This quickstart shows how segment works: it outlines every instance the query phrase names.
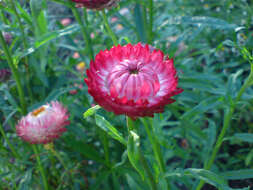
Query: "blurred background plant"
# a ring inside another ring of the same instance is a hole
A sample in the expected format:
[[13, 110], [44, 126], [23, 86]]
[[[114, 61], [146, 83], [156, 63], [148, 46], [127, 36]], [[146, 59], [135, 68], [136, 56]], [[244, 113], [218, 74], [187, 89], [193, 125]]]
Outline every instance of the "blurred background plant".
[[[67, 132], [51, 146], [38, 146], [38, 154], [45, 171], [49, 189], [140, 189], [150, 189], [130, 164], [125, 147], [116, 139], [111, 139], [105, 120], [110, 121], [110, 126], [126, 139], [127, 131], [124, 116], [116, 116], [101, 109], [97, 110], [95, 116], [83, 118], [83, 113], [94, 105], [93, 99], [87, 92], [87, 87], [84, 83], [85, 69], [89, 67], [90, 59], [100, 51], [112, 46], [111, 34], [105, 22], [105, 15], [109, 21], [109, 25], [116, 35], [119, 44], [136, 43], [140, 42], [149, 43], [174, 59], [179, 79], [179, 86], [185, 91], [176, 97], [177, 101], [167, 106], [164, 114], [156, 114], [153, 120], [147, 120], [154, 128], [153, 132], [159, 143], [166, 165], [165, 176], [159, 176], [159, 167], [155, 161], [145, 129], [140, 121], [137, 129], [141, 140], [141, 145], [156, 180], [161, 178], [157, 189], [167, 189], [164, 184], [168, 183], [171, 189], [193, 189], [200, 188], [200, 180], [207, 182], [201, 189], [225, 189], [240, 188], [249, 189], [253, 186], [252, 115], [252, 88], [247, 88], [243, 94], [238, 93], [250, 73], [253, 47], [253, 17], [252, 0], [180, 0], [176, 1], [166, 0], [121, 0], [118, 7], [98, 12], [81, 8], [77, 9], [71, 1], [65, 0], [0, 0], [0, 28], [4, 41], [0, 47], [0, 127], [0, 189], [43, 189], [42, 179], [32, 147], [18, 138], [15, 132], [15, 125], [28, 109], [29, 112], [50, 101], [57, 100], [63, 103], [70, 113], [70, 124], [67, 128]], [[221, 139], [216, 158], [207, 170], [201, 169], [206, 167], [224, 123], [224, 115], [233, 119], [227, 126], [225, 137]], [[16, 83], [17, 73], [10, 72], [10, 63], [18, 73], [20, 81]], [[9, 56], [6, 52], [5, 46], [9, 51]]]

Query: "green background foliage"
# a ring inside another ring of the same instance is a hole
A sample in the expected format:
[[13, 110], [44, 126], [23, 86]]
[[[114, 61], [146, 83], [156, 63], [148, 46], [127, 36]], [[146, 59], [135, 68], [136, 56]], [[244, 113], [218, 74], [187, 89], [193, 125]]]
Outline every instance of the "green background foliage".
[[[118, 7], [106, 11], [110, 27], [117, 37], [119, 44], [149, 43], [173, 58], [178, 72], [179, 86], [185, 91], [175, 97], [176, 102], [167, 106], [164, 113], [155, 115], [153, 119], [145, 118], [134, 122], [135, 128], [129, 134], [125, 116], [117, 116], [97, 107], [89, 109], [94, 103], [83, 80], [86, 76], [85, 72], [77, 72], [76, 65], [83, 61], [88, 69], [92, 51], [95, 55], [100, 51], [112, 47], [113, 43], [103, 20], [102, 12], [75, 8], [72, 2], [65, 0], [27, 0], [13, 1], [19, 16], [18, 18], [9, 0], [2, 0], [0, 4], [0, 30], [12, 34], [12, 42], [8, 45], [15, 65], [20, 75], [25, 102], [29, 112], [50, 101], [57, 100], [63, 103], [70, 113], [70, 124], [66, 133], [54, 142], [53, 147], [38, 146], [39, 155], [44, 168], [49, 186], [51, 190], [108, 189], [141, 190], [150, 189], [149, 182], [145, 182], [149, 176], [140, 164], [142, 158], [140, 148], [160, 190], [168, 189], [179, 190], [196, 189], [201, 179], [208, 183], [201, 189], [249, 189], [253, 187], [253, 153], [252, 146], [253, 90], [249, 86], [237, 102], [239, 91], [250, 73], [250, 60], [252, 63], [253, 39], [253, 4], [251, 0], [154, 0], [152, 10], [148, 0], [121, 0]], [[0, 146], [0, 189], [16, 190], [43, 189], [43, 183], [34, 153], [30, 145], [19, 138], [15, 132], [15, 124], [23, 116], [16, 84], [13, 77], [8, 82], [0, 83], [0, 115], [1, 127]], [[223, 125], [232, 108], [234, 113], [214, 162], [209, 170], [203, 169], [211, 155]], [[149, 128], [157, 141], [165, 163], [165, 171], [161, 174], [161, 166], [155, 161], [159, 156], [154, 154], [145, 126]], [[8, 67], [7, 58], [1, 45], [0, 49], [0, 69]], [[67, 26], [63, 26], [60, 21], [65, 18], [71, 18], [71, 23]], [[89, 49], [85, 38], [91, 41], [93, 50]], [[81, 15], [81, 24], [75, 14]], [[72, 57], [77, 51], [81, 57]], [[151, 26], [150, 14], [154, 18]], [[69, 92], [75, 90], [75, 95]]]

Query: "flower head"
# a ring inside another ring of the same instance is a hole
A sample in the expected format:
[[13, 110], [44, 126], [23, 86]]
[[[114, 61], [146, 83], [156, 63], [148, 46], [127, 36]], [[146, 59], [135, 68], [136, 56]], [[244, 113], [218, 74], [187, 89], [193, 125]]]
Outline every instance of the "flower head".
[[85, 7], [90, 9], [94, 9], [101, 10], [99, 9], [109, 8], [116, 5], [119, 0], [71, 0], [74, 2], [78, 3], [77, 6], [80, 7]]
[[108, 111], [112, 111], [116, 114], [124, 114], [134, 119], [138, 117], [151, 116], [155, 113], [163, 112], [165, 105], [175, 102], [171, 97], [182, 92], [182, 89], [177, 88], [178, 80], [176, 76], [176, 71], [174, 67], [173, 60], [165, 56], [162, 51], [158, 50], [151, 46], [140, 44], [134, 45], [130, 44], [123, 46], [114, 47], [109, 50], [101, 51], [96, 55], [95, 60], [90, 62], [90, 69], [86, 71], [88, 78], [84, 79], [88, 87], [88, 91], [97, 103]]
[[62, 133], [66, 131], [66, 130], [65, 126], [69, 124], [68, 118], [67, 109], [63, 107], [60, 103], [56, 101], [53, 101], [48, 104], [44, 105], [37, 109], [31, 112], [26, 116], [22, 118], [21, 119], [18, 123], [16, 127], [16, 131], [18, 136], [19, 136], [24, 140], [32, 144], [45, 144], [51, 142], [56, 138], [57, 138], [62, 135]]
[[11, 74], [10, 70], [8, 69], [0, 69], [0, 82], [4, 82], [10, 78]]

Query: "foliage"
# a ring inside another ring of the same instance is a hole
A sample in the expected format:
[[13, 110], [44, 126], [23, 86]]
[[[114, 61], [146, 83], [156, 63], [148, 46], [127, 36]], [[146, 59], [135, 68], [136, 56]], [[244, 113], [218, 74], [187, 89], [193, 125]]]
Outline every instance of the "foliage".
[[[104, 20], [102, 12], [75, 8], [73, 3], [67, 0], [20, 0], [1, 0], [0, 5], [0, 30], [11, 34], [12, 40], [8, 46], [13, 63], [21, 78], [21, 86], [24, 92], [25, 105], [29, 112], [52, 100], [59, 100], [69, 109], [71, 124], [67, 127], [68, 131], [50, 147], [39, 145], [38, 152], [50, 189], [87, 189], [91, 190], [102, 189], [150, 189], [149, 179], [150, 175], [140, 163], [145, 159], [159, 190], [168, 189], [196, 189], [201, 179], [207, 183], [203, 189], [248, 189], [253, 186], [252, 115], [252, 82], [247, 85], [242, 94], [239, 92], [250, 73], [253, 48], [253, 17], [252, 0], [219, 0], [214, 1], [208, 0], [153, 0], [153, 6], [150, 8], [150, 0], [121, 0], [119, 7], [106, 10], [110, 27], [117, 37], [119, 44], [136, 43], [140, 42], [149, 43], [174, 58], [175, 66], [178, 70], [179, 86], [185, 91], [176, 97], [176, 102], [167, 106], [164, 113], [155, 115], [153, 119], [149, 118], [133, 121], [134, 129], [128, 130], [125, 116], [116, 116], [95, 105], [83, 80], [86, 76], [85, 72], [77, 70], [77, 65], [83, 61], [88, 69], [92, 51], [96, 55], [99, 51], [111, 47], [113, 43]], [[25, 189], [43, 189], [43, 183], [36, 157], [30, 144], [22, 141], [15, 133], [15, 125], [23, 115], [19, 91], [14, 76], [8, 82], [0, 83], [0, 158], [0, 189], [18, 190]], [[225, 121], [228, 121], [225, 137], [221, 139], [216, 158], [208, 169], [204, 169], [214, 150]], [[8, 56], [0, 45], [0, 69], [8, 67]], [[159, 162], [159, 155], [153, 151], [159, 147], [165, 163], [165, 171], [161, 172], [162, 166]], [[60, 21], [68, 17], [72, 22], [65, 27]], [[148, 129], [157, 143], [152, 147], [152, 142], [148, 135]], [[92, 42], [92, 50], [88, 47], [88, 41]], [[81, 16], [81, 24], [77, 19]], [[10, 2], [14, 2], [14, 8]]]

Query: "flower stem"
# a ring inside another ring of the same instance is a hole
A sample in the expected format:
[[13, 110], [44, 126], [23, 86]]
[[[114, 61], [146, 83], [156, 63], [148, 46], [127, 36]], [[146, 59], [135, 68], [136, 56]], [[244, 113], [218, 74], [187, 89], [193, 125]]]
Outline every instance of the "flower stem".
[[148, 176], [148, 178], [149, 178], [152, 189], [153, 190], [157, 190], [157, 186], [154, 178], [151, 171], [150, 170], [150, 169], [146, 160], [143, 154], [139, 148], [139, 150], [140, 160], [143, 167]]
[[99, 130], [98, 133], [99, 131], [99, 135], [101, 139], [103, 145], [105, 158], [105, 163], [106, 161], [108, 167], [109, 166], [111, 165], [110, 161], [109, 150], [109, 142], [107, 134], [103, 131]]
[[87, 29], [88, 29], [87, 26], [85, 26], [82, 20], [81, 16], [78, 11], [75, 7], [72, 7], [72, 11], [75, 17], [81, 28], [81, 29], [83, 36], [84, 39], [86, 44], [90, 60], [91, 58], [91, 61], [94, 57], [94, 54], [93, 49], [91, 44], [91, 40], [89, 36], [89, 32], [88, 34]]
[[150, 129], [150, 128], [146, 119], [144, 118], [139, 119], [143, 122], [144, 126], [150, 142], [151, 142], [152, 146], [155, 156], [156, 159], [160, 168], [161, 172], [164, 173], [165, 171], [165, 164], [162, 156], [161, 149], [153, 132], [153, 128]]
[[251, 63], [251, 70], [249, 75], [245, 82], [238, 93], [237, 97], [236, 98], [236, 103], [240, 100], [243, 93], [245, 92], [246, 88], [248, 88], [251, 84], [252, 86], [253, 78], [253, 63]]
[[10, 142], [9, 141], [8, 137], [6, 136], [5, 132], [1, 123], [0, 124], [0, 131], [2, 135], [6, 141], [11, 151], [16, 158], [21, 158], [21, 157]]
[[[148, 177], [152, 190], [157, 190], [157, 186], [154, 178], [152, 173], [144, 156], [139, 146], [138, 151], [138, 153], [140, 157], [140, 163], [142, 164], [143, 168], [145, 171]], [[127, 116], [126, 118], [127, 120], [127, 124], [128, 132], [130, 133], [134, 128], [134, 122], [131, 118]]]
[[108, 33], [110, 36], [115, 46], [119, 45], [118, 44], [117, 36], [115, 34], [112, 30], [108, 22], [108, 20], [107, 16], [104, 9], [103, 11], [102, 9], [102, 14], [104, 23]]
[[48, 185], [44, 170], [43, 166], [42, 166], [40, 158], [37, 147], [35, 147], [37, 146], [33, 144], [32, 147], [34, 151], [36, 158], [40, 173], [41, 173], [43, 183], [44, 187], [44, 190], [48, 190]]
[[[222, 129], [219, 135], [213, 150], [211, 156], [208, 160], [204, 167], [205, 170], [209, 170], [214, 162], [217, 154], [222, 144], [223, 140], [224, 137], [228, 128], [232, 117], [235, 109], [235, 107], [238, 102], [241, 98], [242, 94], [245, 92], [246, 88], [250, 86], [252, 84], [253, 80], [253, 63], [251, 63], [251, 70], [249, 75], [245, 82], [239, 91], [236, 98], [235, 97], [235, 101], [232, 103], [224, 116], [224, 121]], [[201, 190], [205, 182], [202, 180], [201, 180], [198, 185], [196, 189], [197, 190]]]
[[[24, 27], [21, 21], [20, 15], [18, 13], [15, 5], [14, 0], [9, 1], [11, 2], [12, 10], [13, 10], [18, 22], [19, 27], [21, 32], [23, 44], [25, 49], [27, 50], [28, 48], [28, 44], [26, 40], [25, 32]], [[25, 64], [27, 72], [26, 78], [27, 82], [27, 87], [29, 95], [31, 100], [33, 100], [33, 96], [29, 81], [30, 75], [28, 60], [28, 58], [26, 55], [25, 60]]]
[[152, 43], [153, 37], [153, 0], [149, 0], [149, 38], [148, 42], [151, 43]]
[[4, 11], [2, 10], [1, 9], [0, 14], [2, 19], [4, 23], [4, 24], [8, 25], [9, 23], [9, 22], [7, 18], [4, 14]]
[[5, 54], [7, 59], [8, 64], [11, 69], [12, 72], [17, 85], [17, 88], [19, 96], [21, 107], [21, 111], [24, 116], [27, 112], [25, 101], [24, 94], [21, 83], [19, 74], [17, 68], [14, 64], [14, 62], [8, 47], [7, 46], [5, 42], [4, 38], [1, 31], [0, 34], [0, 43], [3, 48]]

